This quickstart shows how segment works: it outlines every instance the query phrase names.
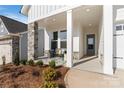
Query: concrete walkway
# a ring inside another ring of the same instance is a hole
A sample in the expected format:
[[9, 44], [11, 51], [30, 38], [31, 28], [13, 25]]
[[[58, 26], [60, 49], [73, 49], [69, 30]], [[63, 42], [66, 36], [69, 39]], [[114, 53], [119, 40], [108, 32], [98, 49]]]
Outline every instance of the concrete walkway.
[[71, 68], [67, 73], [65, 77], [65, 79], [66, 87], [71, 88], [101, 88], [99, 87], [103, 88], [107, 88], [120, 87], [124, 87], [124, 72], [123, 70], [119, 70], [112, 76], [106, 75], [99, 73], [93, 72], [82, 70], [77, 69], [75, 68]]

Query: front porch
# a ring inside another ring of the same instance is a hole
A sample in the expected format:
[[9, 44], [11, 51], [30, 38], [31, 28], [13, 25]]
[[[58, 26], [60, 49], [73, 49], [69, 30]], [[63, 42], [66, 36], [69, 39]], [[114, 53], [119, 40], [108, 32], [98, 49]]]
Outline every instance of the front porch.
[[[41, 59], [45, 61], [44, 62], [48, 63], [49, 60], [57, 60], [58, 65], [60, 61], [66, 65], [64, 66], [70, 67], [74, 66], [75, 62], [81, 61], [82, 57], [85, 61], [84, 56], [98, 56], [99, 60], [102, 64], [100, 72], [111, 74], [113, 73], [112, 56], [112, 50], [108, 44], [111, 46], [112, 42], [108, 42], [104, 36], [110, 30], [112, 31], [111, 27], [111, 23], [106, 25], [105, 24], [106, 19], [108, 19], [106, 13], [104, 13], [109, 11], [111, 16], [111, 7], [109, 7], [110, 9], [109, 8], [110, 11], [105, 7], [101, 6], [83, 6], [70, 10], [61, 12], [61, 13], [38, 20], [36, 22], [29, 24], [28, 47], [28, 60], [33, 59], [37, 59], [41, 56], [47, 57], [45, 59]], [[51, 51], [56, 54], [56, 50], [59, 50], [58, 54], [62, 55], [66, 54], [66, 59], [63, 55], [64, 58], [54, 57], [56, 58], [51, 58]], [[42, 37], [39, 34], [38, 30], [43, 32]], [[38, 48], [39, 46], [43, 48], [39, 52]], [[95, 61], [93, 64], [93, 59], [90, 64], [91, 64], [95, 65]], [[104, 28], [107, 32], [103, 31], [103, 25], [104, 23]], [[41, 41], [38, 41], [40, 36]], [[112, 38], [109, 36], [107, 36], [107, 38]], [[108, 29], [108, 26], [110, 26], [110, 29]], [[40, 54], [41, 52], [42, 50], [42, 54]], [[97, 65], [95, 68], [97, 69]], [[83, 69], [85, 66], [84, 64]], [[29, 32], [33, 31], [32, 32], [32, 33]], [[104, 20], [103, 18], [104, 15]], [[109, 53], [107, 52], [110, 51]], [[107, 57], [109, 56], [110, 58]], [[98, 68], [99, 70], [99, 65]]]

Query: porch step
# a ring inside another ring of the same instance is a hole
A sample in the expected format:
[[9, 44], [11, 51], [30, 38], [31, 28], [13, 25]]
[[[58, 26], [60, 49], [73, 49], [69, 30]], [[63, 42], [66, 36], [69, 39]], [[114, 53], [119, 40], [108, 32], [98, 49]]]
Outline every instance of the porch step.
[[86, 62], [87, 61], [97, 58], [99, 56], [92, 56], [90, 57], [85, 57], [78, 60], [74, 60], [74, 65]]
[[93, 59], [99, 57], [97, 56], [93, 56], [89, 57], [85, 57], [77, 61], [77, 62], [81, 62]]

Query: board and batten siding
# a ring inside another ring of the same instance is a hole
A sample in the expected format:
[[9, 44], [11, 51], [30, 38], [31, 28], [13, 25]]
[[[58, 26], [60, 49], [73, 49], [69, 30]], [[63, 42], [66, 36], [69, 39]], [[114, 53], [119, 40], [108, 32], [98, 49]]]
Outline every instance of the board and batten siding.
[[32, 22], [31, 21], [40, 17], [43, 17], [51, 13], [52, 12], [64, 7], [66, 6], [64, 5], [35, 5], [31, 6], [31, 7], [28, 13], [28, 22]]
[[113, 40], [113, 67], [119, 69], [117, 68], [122, 69], [124, 69], [124, 51], [123, 53], [124, 49], [124, 43], [123, 45], [124, 37], [124, 30], [123, 29], [121, 30], [117, 30], [116, 32], [116, 25], [122, 25], [122, 29], [123, 28], [124, 22], [124, 6], [122, 5], [114, 5], [113, 8], [113, 32], [114, 30], [113, 35], [114, 33]]

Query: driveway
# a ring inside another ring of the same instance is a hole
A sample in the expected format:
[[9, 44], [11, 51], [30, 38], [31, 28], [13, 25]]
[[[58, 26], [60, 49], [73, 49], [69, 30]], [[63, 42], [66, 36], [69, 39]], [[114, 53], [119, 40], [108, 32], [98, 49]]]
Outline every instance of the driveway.
[[88, 71], [84, 70], [80, 70], [75, 68], [71, 68], [68, 72], [65, 77], [65, 82], [67, 87], [70, 88], [101, 88], [99, 87], [104, 88], [109, 88], [120, 87], [124, 87], [124, 72], [123, 70], [119, 70], [112, 76], [107, 75], [95, 72]]

